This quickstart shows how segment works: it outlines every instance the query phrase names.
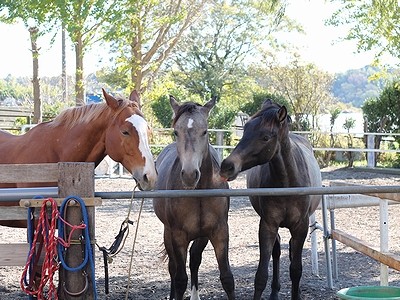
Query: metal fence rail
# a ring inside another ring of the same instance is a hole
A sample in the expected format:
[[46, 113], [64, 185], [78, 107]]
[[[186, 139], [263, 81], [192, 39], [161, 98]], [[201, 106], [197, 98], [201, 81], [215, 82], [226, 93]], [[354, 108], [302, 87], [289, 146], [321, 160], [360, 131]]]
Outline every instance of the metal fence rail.
[[[165, 190], [143, 191], [134, 191], [134, 198], [160, 198], [165, 197], [174, 198], [186, 196], [195, 197], [228, 196], [236, 197], [243, 196], [257, 196], [255, 195], [265, 196], [318, 195], [341, 194], [365, 194], [400, 193], [400, 185], [388, 186], [379, 186], [366, 185], [362, 186], [341, 186], [319, 187], [302, 187], [280, 188], [260, 188], [238, 189], [216, 189], [194, 190]], [[14, 201], [22, 199], [26, 199], [35, 197], [39, 195], [46, 197], [57, 197], [57, 187], [50, 187], [48, 188], [10, 188], [0, 189], [0, 202], [5, 201]], [[103, 192], [99, 191], [95, 193], [95, 197], [100, 197], [104, 199], [128, 199], [132, 197], [132, 191], [112, 192]], [[400, 194], [399, 199], [400, 202]]]

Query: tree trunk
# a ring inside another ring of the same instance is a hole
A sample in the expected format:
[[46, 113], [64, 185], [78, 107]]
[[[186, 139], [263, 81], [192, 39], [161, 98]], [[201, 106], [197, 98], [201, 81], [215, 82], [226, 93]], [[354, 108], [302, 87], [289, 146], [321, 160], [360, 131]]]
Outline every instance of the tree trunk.
[[133, 40], [131, 44], [131, 57], [132, 61], [131, 66], [131, 81], [133, 85], [133, 89], [137, 90], [141, 95], [143, 93], [142, 86], [142, 82], [143, 76], [141, 64], [142, 57], [141, 48], [141, 34], [140, 25], [132, 23], [132, 27], [135, 32], [137, 32], [137, 33]]
[[33, 120], [32, 120], [34, 124], [39, 124], [42, 120], [42, 105], [40, 97], [40, 80], [38, 74], [39, 63], [38, 62], [39, 50], [37, 47], [37, 43], [38, 27], [30, 27], [29, 29], [32, 49], [31, 50], [32, 54], [33, 66], [33, 77], [32, 79], [33, 89], [34, 111]]
[[76, 102], [76, 106], [80, 106], [85, 104], [84, 91], [83, 69], [83, 44], [82, 37], [80, 33], [78, 33], [76, 37], [75, 43], [76, 65], [76, 73], [75, 77], [76, 81], [75, 84]]
[[66, 41], [65, 26], [63, 23], [62, 28], [62, 51], [61, 66], [62, 70], [61, 74], [62, 94], [62, 101], [65, 102], [66, 102], [67, 94], [67, 83], [66, 64]]

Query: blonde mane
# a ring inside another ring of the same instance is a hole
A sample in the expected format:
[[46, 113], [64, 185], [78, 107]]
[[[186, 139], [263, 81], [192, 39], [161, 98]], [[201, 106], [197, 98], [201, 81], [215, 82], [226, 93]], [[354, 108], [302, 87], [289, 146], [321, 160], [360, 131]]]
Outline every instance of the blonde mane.
[[102, 119], [106, 120], [112, 117], [116, 117], [122, 110], [134, 102], [122, 99], [118, 99], [120, 104], [118, 111], [113, 115], [112, 114], [113, 110], [109, 108], [105, 102], [74, 107], [68, 108], [61, 112], [53, 121], [48, 124], [54, 127], [61, 125], [71, 128], [79, 124], [83, 124], [88, 123], [93, 120], [97, 119], [101, 116]]

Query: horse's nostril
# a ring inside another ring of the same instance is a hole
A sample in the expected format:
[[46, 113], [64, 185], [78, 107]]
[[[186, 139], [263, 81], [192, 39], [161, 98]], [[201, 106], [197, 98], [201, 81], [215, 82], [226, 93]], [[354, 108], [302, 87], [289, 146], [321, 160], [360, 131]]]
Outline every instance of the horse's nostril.
[[149, 182], [147, 174], [144, 174], [143, 178], [144, 182]]
[[234, 164], [231, 162], [225, 160], [221, 165], [221, 170], [227, 172], [233, 171], [234, 169]]

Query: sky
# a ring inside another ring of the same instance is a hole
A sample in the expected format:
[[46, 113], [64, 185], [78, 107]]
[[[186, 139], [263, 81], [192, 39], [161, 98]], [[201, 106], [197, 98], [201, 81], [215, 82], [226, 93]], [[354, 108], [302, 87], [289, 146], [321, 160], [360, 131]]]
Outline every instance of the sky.
[[[355, 42], [349, 41], [335, 42], [341, 37], [345, 36], [346, 32], [344, 28], [324, 26], [324, 20], [328, 18], [335, 9], [334, 4], [321, 0], [291, 0], [286, 13], [292, 18], [297, 20], [304, 28], [306, 34], [285, 34], [280, 37], [289, 41], [298, 47], [303, 61], [316, 64], [320, 69], [332, 73], [341, 73], [351, 69], [357, 69], [369, 64], [373, 61], [373, 53], [356, 53], [356, 47]], [[32, 76], [32, 63], [31, 59], [29, 33], [22, 24], [8, 25], [0, 23], [0, 38], [3, 42], [0, 48], [0, 79], [10, 74], [16, 76]], [[42, 47], [40, 51], [39, 70], [39, 76], [58, 76], [61, 72], [61, 37], [57, 36], [54, 44], [51, 48], [42, 46], [47, 44], [45, 36], [38, 41], [38, 45]], [[92, 49], [84, 58], [84, 66], [86, 74], [96, 71], [107, 63], [107, 55], [101, 47]], [[69, 45], [67, 55], [67, 73], [73, 75], [75, 62], [74, 55], [71, 45]]]

